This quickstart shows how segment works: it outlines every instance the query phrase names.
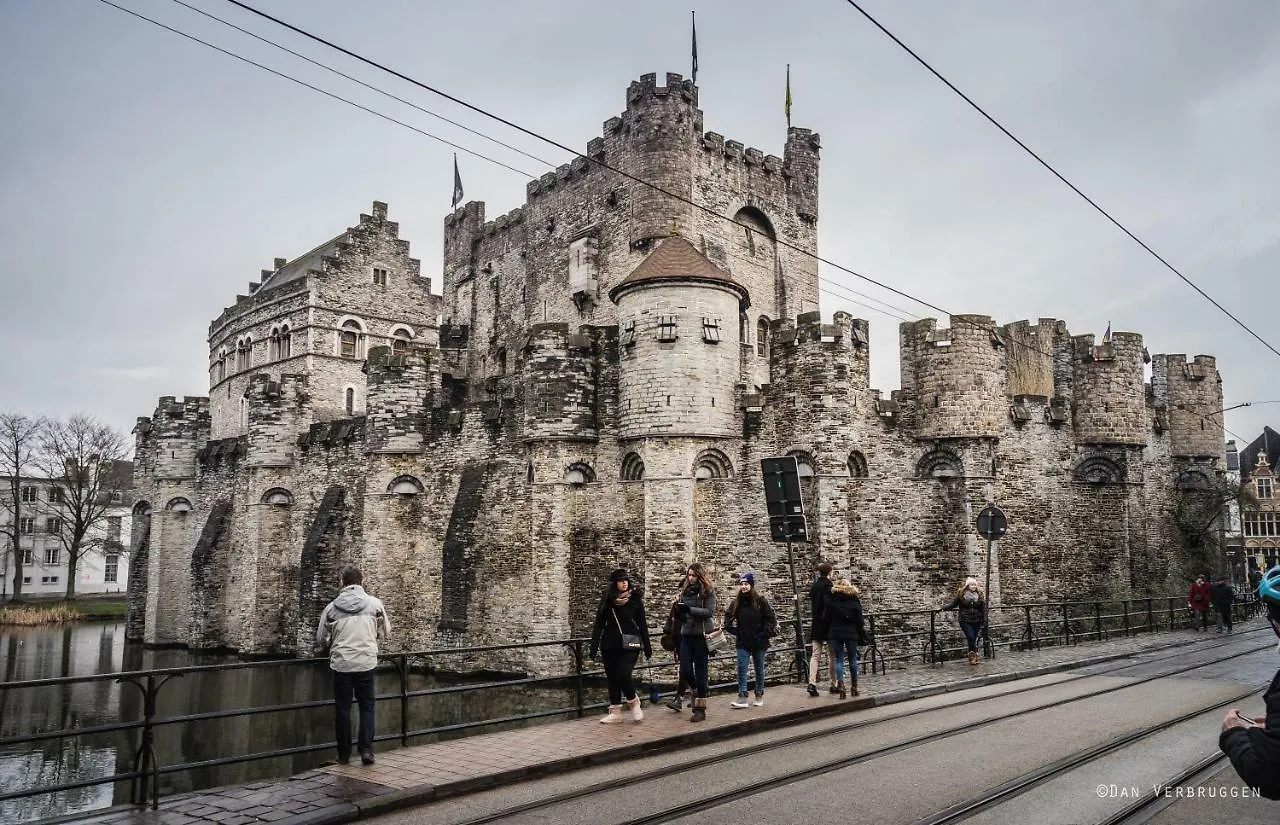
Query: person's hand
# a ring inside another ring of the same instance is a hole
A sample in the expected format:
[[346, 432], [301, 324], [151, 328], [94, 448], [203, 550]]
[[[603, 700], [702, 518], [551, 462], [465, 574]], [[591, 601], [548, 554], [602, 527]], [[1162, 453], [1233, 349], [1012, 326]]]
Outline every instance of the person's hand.
[[647, 664], [652, 658], [652, 652], [650, 648], [646, 648], [644, 652], [645, 658]]
[[1253, 726], [1241, 713], [1238, 709], [1233, 708], [1227, 711], [1220, 730], [1223, 732], [1236, 728], [1246, 729]]

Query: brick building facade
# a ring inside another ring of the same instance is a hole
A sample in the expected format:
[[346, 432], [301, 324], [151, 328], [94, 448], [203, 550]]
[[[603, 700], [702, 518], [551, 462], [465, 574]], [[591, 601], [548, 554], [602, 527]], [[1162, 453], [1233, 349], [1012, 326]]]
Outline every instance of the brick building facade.
[[[382, 203], [345, 233], [295, 261], [281, 261], [210, 326], [210, 398], [167, 398], [136, 429], [140, 486], [130, 633], [150, 643], [308, 653], [308, 636], [344, 562], [358, 563], [397, 621], [393, 650], [581, 635], [607, 570], [625, 565], [664, 596], [692, 558], [710, 562], [726, 591], [734, 570], [760, 570], [777, 602], [790, 601], [785, 552], [768, 541], [759, 459], [793, 453], [800, 462], [812, 543], [798, 549], [802, 573], [824, 558], [864, 582], [871, 609], [933, 606], [967, 574], [984, 572], [985, 548], [971, 530], [974, 514], [993, 499], [1011, 518], [991, 576], [996, 599], [1074, 598], [1181, 590], [1182, 543], [1171, 518], [1176, 489], [1222, 471], [1223, 434], [1204, 417], [1221, 409], [1221, 386], [1213, 357], [1147, 354], [1140, 335], [1073, 336], [1055, 319], [998, 325], [978, 314], [901, 325], [901, 389], [886, 393], [869, 387], [867, 323], [841, 312], [824, 322], [818, 306], [817, 248], [819, 135], [789, 127], [781, 158], [704, 131], [696, 86], [670, 73], [663, 86], [650, 74], [629, 85], [624, 113], [608, 120], [578, 159], [528, 184], [526, 205], [491, 221], [476, 201], [445, 217], [442, 296], [434, 296]], [[518, 669], [538, 664], [507, 654], [503, 665]], [[594, 161], [660, 185], [658, 192]]]

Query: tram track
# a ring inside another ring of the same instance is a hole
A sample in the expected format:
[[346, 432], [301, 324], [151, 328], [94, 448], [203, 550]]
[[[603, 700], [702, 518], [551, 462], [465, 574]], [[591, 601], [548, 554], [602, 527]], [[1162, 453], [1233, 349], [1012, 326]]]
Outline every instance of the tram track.
[[[762, 753], [883, 724], [896, 723], [904, 718], [931, 713], [952, 711], [956, 708], [1065, 685], [1084, 679], [1114, 675], [1127, 669], [1185, 658], [1186, 650], [1164, 656], [1154, 657], [1072, 677], [1055, 682], [1030, 686], [987, 696], [974, 697], [941, 705], [915, 709], [888, 717], [826, 727], [743, 748], [690, 760], [637, 775], [611, 780], [606, 788], [592, 787], [572, 790], [462, 821], [455, 825], [486, 825], [603, 793], [643, 784], [710, 765], [723, 765], [736, 759], [758, 756]], [[657, 825], [764, 793], [783, 786], [829, 773], [1030, 713], [1050, 709], [1132, 688], [1270, 649], [1273, 645], [1269, 643], [1167, 672], [1136, 679], [1129, 682], [960, 725], [933, 731], [888, 745], [825, 762], [758, 782], [748, 787], [729, 790], [624, 822], [619, 825]], [[1254, 630], [1239, 634], [1231, 641], [1199, 648], [1195, 652], [1212, 651], [1231, 645], [1242, 637], [1260, 631]], [[1258, 691], [1254, 689], [1241, 695], [1246, 697]]]

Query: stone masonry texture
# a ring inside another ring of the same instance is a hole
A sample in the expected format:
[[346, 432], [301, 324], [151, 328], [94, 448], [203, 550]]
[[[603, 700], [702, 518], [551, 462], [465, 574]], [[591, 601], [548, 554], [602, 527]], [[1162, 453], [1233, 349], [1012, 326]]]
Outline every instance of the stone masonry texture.
[[[986, 575], [986, 545], [972, 529], [977, 511], [994, 500], [1009, 516], [1009, 531], [993, 553], [992, 596], [1001, 601], [1139, 596], [1179, 590], [1189, 552], [1173, 521], [1177, 492], [1215, 479], [1223, 468], [1220, 378], [1212, 356], [1148, 355], [1138, 333], [1072, 336], [1064, 322], [1049, 318], [999, 325], [980, 313], [906, 323], [900, 327], [901, 390], [870, 388], [868, 322], [840, 312], [825, 322], [817, 307], [817, 246], [819, 135], [790, 127], [780, 158], [704, 129], [697, 88], [679, 75], [643, 75], [578, 159], [528, 183], [525, 205], [490, 221], [480, 201], [445, 216], [441, 295], [435, 295], [382, 202], [339, 235], [292, 261], [280, 258], [209, 326], [210, 397], [161, 400], [135, 430], [140, 502], [133, 531], [146, 546], [132, 588], [131, 635], [152, 644], [229, 649], [248, 654], [311, 653], [311, 631], [345, 563], [363, 567], [368, 588], [387, 603], [395, 628], [387, 652], [558, 638], [587, 633], [608, 570], [626, 566], [648, 590], [655, 616], [691, 560], [707, 562], [727, 603], [735, 573], [752, 569], [782, 613], [789, 613], [793, 593], [785, 546], [770, 542], [759, 460], [783, 454], [798, 457], [810, 541], [794, 548], [801, 588], [823, 559], [862, 584], [871, 611], [938, 606], [965, 575]], [[530, 671], [563, 666], [564, 649], [550, 647], [493, 656], [459, 654], [451, 667]], [[622, 282], [674, 235], [683, 248], [653, 261], [697, 259]], [[660, 186], [664, 195], [603, 167], [602, 162]], [[735, 219], [717, 219], [680, 198]]]

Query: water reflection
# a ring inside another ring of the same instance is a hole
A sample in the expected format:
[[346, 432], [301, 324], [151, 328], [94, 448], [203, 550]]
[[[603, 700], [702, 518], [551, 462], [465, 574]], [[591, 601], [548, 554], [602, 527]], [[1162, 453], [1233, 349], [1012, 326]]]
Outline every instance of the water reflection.
[[[332, 707], [267, 712], [244, 717], [166, 723], [156, 727], [155, 745], [161, 771], [161, 795], [288, 775], [310, 769], [333, 757], [328, 749], [226, 765], [209, 765], [179, 772], [165, 771], [166, 767], [329, 742], [332, 738]], [[125, 644], [123, 623], [95, 624], [60, 627], [0, 628], [0, 669], [4, 682], [234, 662], [235, 657], [195, 654], [178, 650], [148, 650]], [[269, 666], [191, 674], [169, 680], [158, 692], [158, 720], [199, 713], [331, 699], [330, 673], [322, 662], [307, 665]], [[142, 692], [131, 685], [107, 681], [17, 690], [0, 687], [0, 738], [137, 721], [143, 716]], [[73, 740], [55, 739], [0, 748], [0, 793], [105, 777], [132, 770], [138, 731], [92, 734]], [[414, 730], [573, 705], [572, 689], [513, 686], [509, 688], [410, 699], [408, 728]], [[121, 782], [0, 803], [0, 822], [20, 822], [130, 802], [130, 783]], [[399, 697], [378, 703], [377, 729], [381, 735], [401, 730]], [[379, 695], [398, 694], [399, 684], [395, 671], [382, 671], [378, 683]], [[430, 676], [410, 675], [410, 690], [441, 684]], [[396, 740], [377, 744], [383, 752], [399, 745]], [[410, 744], [431, 741], [423, 736]]]

